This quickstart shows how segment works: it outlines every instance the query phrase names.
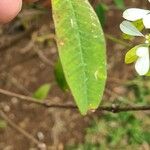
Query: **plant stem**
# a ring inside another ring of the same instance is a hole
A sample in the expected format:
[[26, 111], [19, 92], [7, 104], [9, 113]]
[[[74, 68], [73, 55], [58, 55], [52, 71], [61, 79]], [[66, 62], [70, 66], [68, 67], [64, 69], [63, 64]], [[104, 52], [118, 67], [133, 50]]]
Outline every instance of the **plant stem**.
[[121, 45], [126, 47], [130, 47], [132, 45], [119, 39], [109, 34], [105, 34], [105, 37], [110, 40]]
[[[67, 109], [77, 109], [77, 106], [73, 105], [59, 104], [49, 104], [45, 102], [42, 102], [38, 101], [35, 99], [31, 97], [15, 93], [1, 89], [0, 88], [0, 93], [4, 95], [18, 98], [21, 100], [31, 103], [34, 103], [45, 107], [52, 108]], [[150, 105], [142, 106], [127, 106], [121, 107], [113, 104], [110, 106], [101, 106], [96, 110], [99, 112], [106, 111], [116, 113], [122, 112], [133, 111], [150, 111]], [[45, 101], [47, 101], [46, 99]]]

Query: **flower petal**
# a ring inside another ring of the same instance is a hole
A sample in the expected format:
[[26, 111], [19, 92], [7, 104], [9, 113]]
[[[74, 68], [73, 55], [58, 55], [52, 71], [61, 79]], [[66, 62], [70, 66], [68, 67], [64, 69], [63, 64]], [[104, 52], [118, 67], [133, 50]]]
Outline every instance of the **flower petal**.
[[143, 17], [143, 23], [145, 27], [145, 28], [150, 29], [150, 13], [146, 15]]
[[142, 19], [146, 14], [150, 13], [150, 11], [148, 10], [141, 9], [137, 8], [130, 8], [126, 10], [125, 10], [123, 14], [123, 18], [125, 18], [127, 20], [131, 21], [135, 21], [139, 19]]
[[135, 64], [135, 68], [138, 74], [140, 75], [144, 75], [149, 71], [150, 65], [149, 50], [149, 48], [147, 47], [141, 47], [139, 48], [138, 48], [136, 52], [137, 56], [139, 56], [139, 57], [136, 62]]
[[131, 22], [124, 20], [126, 21], [124, 21], [120, 24], [120, 28], [123, 33], [133, 36], [144, 36]]

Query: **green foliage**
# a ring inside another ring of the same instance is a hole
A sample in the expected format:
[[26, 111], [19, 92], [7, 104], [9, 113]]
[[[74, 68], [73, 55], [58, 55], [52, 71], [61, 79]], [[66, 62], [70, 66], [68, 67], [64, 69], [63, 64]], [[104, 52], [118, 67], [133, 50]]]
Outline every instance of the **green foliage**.
[[89, 128], [87, 128], [86, 133], [85, 140], [84, 144], [80, 144], [77, 146], [69, 147], [70, 150], [78, 149], [81, 150], [94, 150], [92, 149], [98, 150], [113, 149], [111, 150], [122, 149], [127, 149], [135, 147], [137, 147], [143, 143], [148, 142], [146, 143], [150, 144], [150, 139], [149, 141], [150, 136], [150, 132], [143, 129], [142, 128], [142, 120], [138, 120], [132, 113], [123, 112], [125, 113], [103, 115], [103, 118], [99, 118], [95, 119], [95, 120]]
[[136, 61], [138, 57], [136, 53], [137, 49], [140, 47], [146, 47], [149, 45], [145, 44], [141, 44], [139, 45], [138, 45], [134, 47], [129, 50], [128, 51], [125, 56], [125, 63], [128, 64], [132, 63]]
[[95, 7], [97, 8], [95, 9], [98, 17], [100, 21], [102, 26], [104, 26], [106, 19], [106, 13], [107, 7], [103, 4], [99, 4]]
[[150, 71], [144, 76], [148, 76], [149, 78], [150, 74]]
[[37, 89], [33, 95], [33, 97], [37, 99], [37, 100], [41, 100], [45, 99], [48, 95], [49, 92], [51, 88], [51, 84], [43, 84], [42, 86]]
[[142, 19], [140, 19], [131, 23], [140, 31], [141, 31], [145, 28], [144, 27]]
[[64, 91], [65, 91], [69, 88], [64, 75], [63, 69], [59, 58], [56, 64], [55, 63], [54, 71], [55, 77], [58, 84], [60, 88]]
[[128, 64], [132, 63], [137, 60], [138, 56], [137, 58], [136, 52], [137, 48], [141, 46], [136, 46], [131, 49], [129, 50], [128, 51], [125, 56], [125, 63]]
[[124, 0], [114, 0], [114, 2], [119, 9], [124, 9], [125, 7], [125, 5]]
[[[55, 24], [56, 31], [57, 37], [57, 42], [59, 54], [61, 62], [65, 76], [67, 82], [73, 95], [81, 113], [84, 115], [86, 114], [88, 110], [95, 109], [98, 107], [102, 98], [105, 85], [106, 77], [106, 61], [105, 46], [105, 42], [103, 32], [97, 16], [87, 0], [57, 0], [52, 0], [53, 16]], [[63, 10], [65, 6], [65, 11]]]
[[[121, 112], [123, 113], [113, 114], [112, 113], [104, 114], [99, 117], [95, 117], [91, 122], [90, 126], [86, 129], [86, 133], [85, 137], [84, 142], [77, 145], [70, 145], [68, 146], [68, 150], [117, 150], [123, 150], [142, 149], [142, 145], [150, 145], [150, 129], [149, 114], [140, 112], [133, 113], [129, 112]], [[126, 87], [129, 91], [128, 96], [130, 97], [125, 97], [121, 101], [122, 105], [131, 105], [136, 103], [136, 105], [149, 105], [150, 101], [149, 97], [150, 93], [150, 83], [149, 78], [146, 78], [138, 77], [128, 82], [127, 83]]]

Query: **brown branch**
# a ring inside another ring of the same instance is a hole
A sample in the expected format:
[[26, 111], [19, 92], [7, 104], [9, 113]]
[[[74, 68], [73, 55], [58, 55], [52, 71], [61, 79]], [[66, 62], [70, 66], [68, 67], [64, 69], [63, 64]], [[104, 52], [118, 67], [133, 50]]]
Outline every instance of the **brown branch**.
[[25, 137], [31, 141], [35, 144], [37, 145], [40, 150], [45, 150], [46, 149], [46, 145], [45, 144], [40, 142], [34, 137], [29, 133], [23, 129], [21, 128], [10, 119], [9, 120], [9, 116], [8, 118], [7, 116], [4, 112], [0, 110], [0, 117], [4, 120], [13, 128]]
[[142, 106], [125, 106], [123, 107], [115, 105], [111, 105], [113, 106], [105, 106], [99, 107], [97, 111], [108, 111], [114, 113], [124, 112], [131, 111], [150, 111], [150, 105]]
[[[70, 104], [71, 105], [65, 104], [50, 104], [46, 102], [47, 101], [51, 101], [47, 99], [47, 100], [45, 99], [45, 102], [37, 101], [37, 99], [27, 96], [11, 92], [6, 90], [0, 89], [0, 94], [6, 95], [7, 96], [14, 97], [18, 98], [23, 101], [36, 104], [46, 107], [51, 108], [68, 109], [77, 109], [77, 106]], [[101, 106], [96, 110], [99, 112], [106, 111], [116, 113], [130, 111], [150, 111], [150, 105], [142, 106], [118, 106], [113, 104], [112, 106]]]

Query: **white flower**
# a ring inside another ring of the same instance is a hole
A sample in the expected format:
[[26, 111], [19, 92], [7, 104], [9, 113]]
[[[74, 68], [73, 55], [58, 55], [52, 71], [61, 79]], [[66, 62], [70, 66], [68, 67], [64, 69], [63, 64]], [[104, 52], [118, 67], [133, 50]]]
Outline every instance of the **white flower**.
[[148, 10], [136, 8], [130, 8], [126, 10], [125, 10], [123, 14], [123, 16], [126, 20], [131, 21], [135, 21], [141, 19], [143, 20], [143, 25], [144, 23], [145, 28], [150, 29], [150, 11]]
[[149, 48], [147, 47], [139, 47], [136, 51], [136, 56], [137, 54], [138, 58], [135, 64], [135, 68], [138, 74], [141, 75], [145, 75], [149, 72], [150, 66], [149, 50]]
[[132, 23], [126, 20], [124, 21], [120, 24], [120, 28], [122, 32], [128, 35], [135, 36], [143, 36], [144, 38], [144, 36]]

